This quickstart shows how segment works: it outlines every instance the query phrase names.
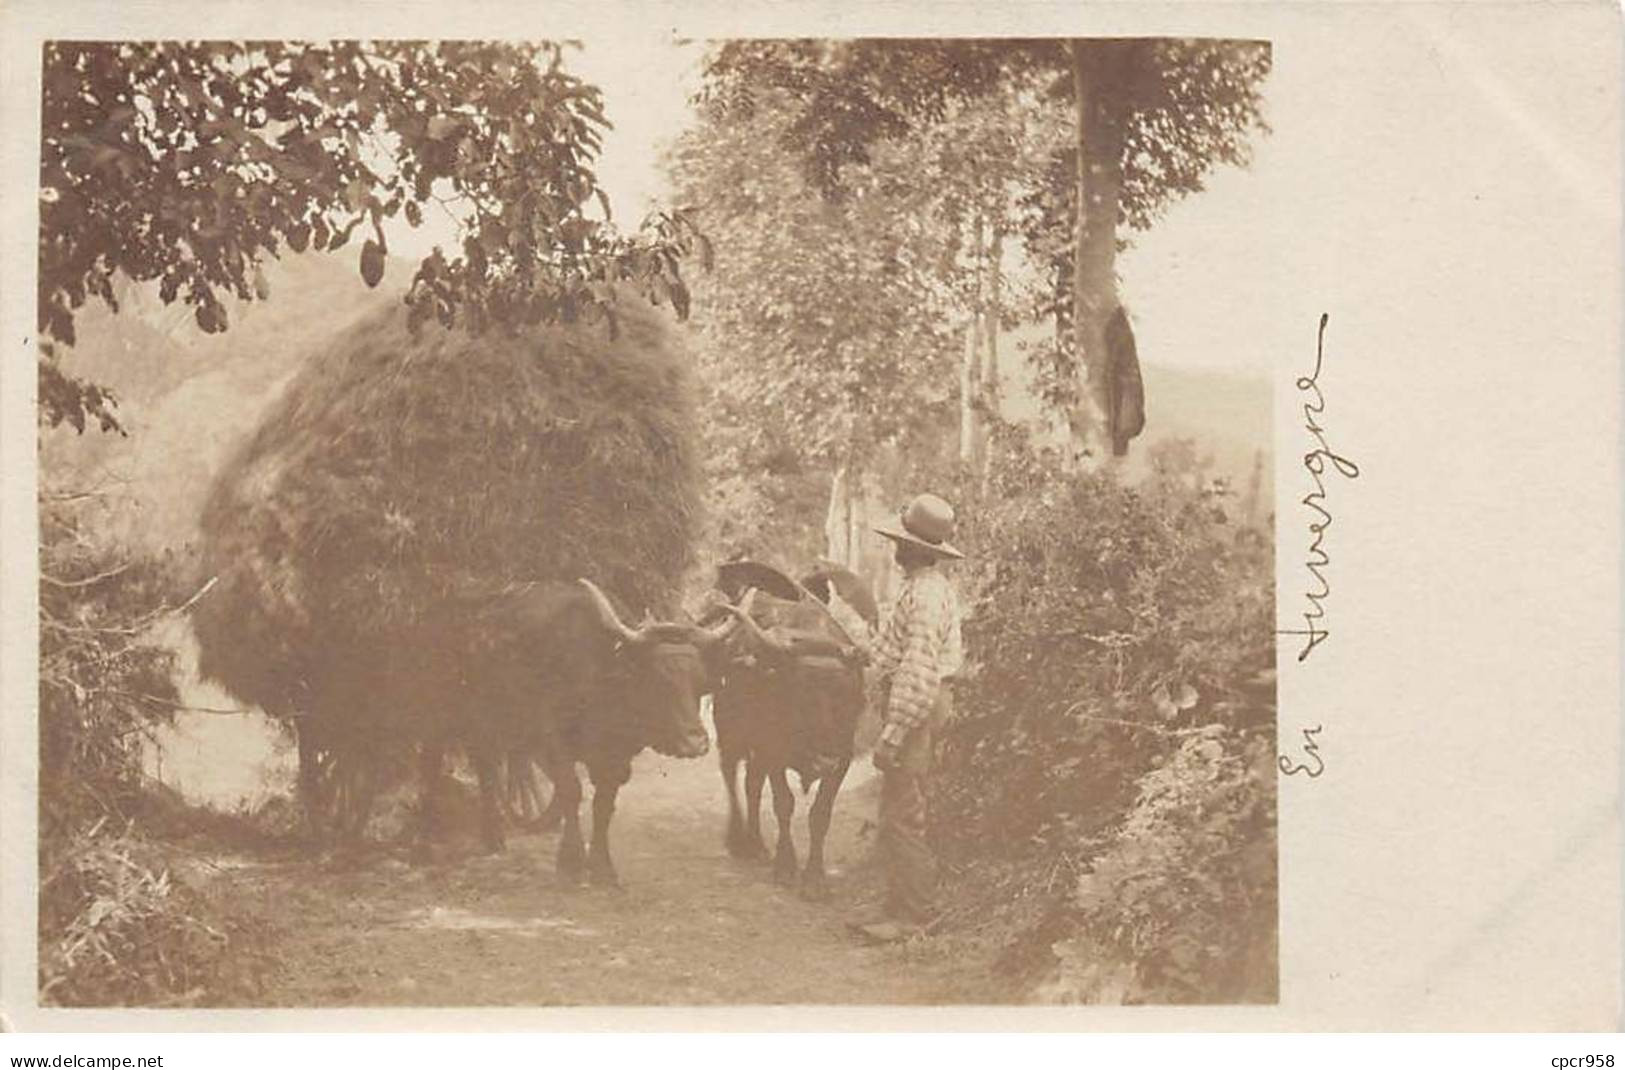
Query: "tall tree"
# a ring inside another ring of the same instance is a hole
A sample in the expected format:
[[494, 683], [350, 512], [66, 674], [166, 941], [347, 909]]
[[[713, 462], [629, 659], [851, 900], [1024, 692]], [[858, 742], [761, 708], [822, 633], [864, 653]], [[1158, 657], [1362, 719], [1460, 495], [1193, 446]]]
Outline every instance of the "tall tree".
[[[793, 457], [823, 470], [830, 482], [833, 512], [850, 511], [880, 450], [900, 438], [939, 434], [956, 399], [957, 312], [963, 301], [943, 280], [959, 254], [956, 229], [942, 223], [941, 191], [922, 179], [907, 145], [887, 145], [861, 171], [848, 174], [844, 198], [827, 200], [805, 177], [797, 157], [782, 148], [784, 106], [758, 108], [747, 117], [706, 109], [699, 125], [679, 142], [669, 161], [679, 203], [716, 245], [715, 267], [696, 283], [697, 322], [706, 336], [700, 359], [719, 388], [711, 401], [713, 433], [730, 437], [734, 461], [755, 479], [768, 459]], [[829, 546], [837, 557], [850, 561], [854, 546]]]
[[980, 98], [1019, 77], [1046, 78], [1048, 100], [1069, 103], [1073, 120], [1069, 181], [1048, 191], [1049, 201], [1067, 222], [1067, 262], [1055, 265], [1070, 298], [1063, 314], [1071, 326], [1064, 333], [1076, 387], [1071, 420], [1075, 435], [1103, 455], [1104, 326], [1117, 306], [1115, 258], [1122, 240], [1119, 228], [1145, 229], [1173, 199], [1201, 190], [1204, 174], [1220, 163], [1245, 164], [1250, 132], [1264, 128], [1259, 87], [1271, 64], [1268, 43], [1175, 39], [968, 40], [859, 40], [845, 41], [739, 41], [720, 48], [707, 67], [709, 93], [740, 111], [751, 111], [763, 87], [790, 93], [797, 108], [785, 127], [784, 143], [801, 154], [807, 174], [828, 196], [841, 196], [847, 166], [868, 161], [875, 145], [921, 125], [941, 123], [953, 102]]
[[416, 228], [430, 210], [450, 212], [461, 246], [423, 259], [408, 298], [414, 321], [463, 322], [473, 329], [612, 313], [613, 283], [631, 282], [686, 315], [688, 296], [678, 263], [696, 239], [680, 219], [658, 215], [636, 240], [621, 236], [608, 221], [609, 206], [592, 170], [605, 121], [600, 91], [566, 72], [561, 45], [458, 42], [280, 43], [52, 42], [44, 50], [38, 312], [41, 416], [46, 423], [119, 427], [109, 392], [62, 371], [59, 347], [74, 344], [74, 314], [92, 296], [116, 309], [115, 277], [158, 282], [162, 299], [192, 305], [199, 328], [214, 333], [230, 326], [224, 294], [252, 301], [270, 296], [260, 264], [286, 250], [340, 250], [361, 230], [358, 270], [368, 286], [379, 283], [386, 261], [385, 219], [401, 214]]

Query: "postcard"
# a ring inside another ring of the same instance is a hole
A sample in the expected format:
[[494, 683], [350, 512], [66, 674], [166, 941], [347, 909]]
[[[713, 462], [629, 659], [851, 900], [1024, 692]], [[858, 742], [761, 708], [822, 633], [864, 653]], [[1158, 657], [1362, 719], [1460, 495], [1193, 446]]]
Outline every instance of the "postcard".
[[1620, 1019], [1620, 12], [1605, 4], [625, 4], [445, 7], [11, 4], [4, 18], [4, 743], [2, 1012], [18, 1031], [399, 1029], [1614, 1030]]

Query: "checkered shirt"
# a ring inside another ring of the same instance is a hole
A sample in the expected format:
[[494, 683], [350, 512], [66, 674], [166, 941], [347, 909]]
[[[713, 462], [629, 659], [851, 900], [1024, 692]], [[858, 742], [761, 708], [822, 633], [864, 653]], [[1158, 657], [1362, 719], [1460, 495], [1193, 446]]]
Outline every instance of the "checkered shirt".
[[924, 723], [935, 706], [942, 680], [959, 672], [963, 661], [958, 597], [946, 576], [935, 566], [927, 566], [907, 577], [875, 650], [875, 663], [882, 679], [891, 678], [889, 702], [883, 713], [883, 723], [908, 731]]

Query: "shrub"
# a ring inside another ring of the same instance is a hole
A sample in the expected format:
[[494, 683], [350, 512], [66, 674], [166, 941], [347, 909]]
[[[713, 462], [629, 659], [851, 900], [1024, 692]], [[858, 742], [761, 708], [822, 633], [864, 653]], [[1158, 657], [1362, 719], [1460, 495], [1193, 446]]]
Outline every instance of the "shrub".
[[105, 529], [102, 498], [47, 489], [41, 500], [39, 836], [39, 977], [41, 1002], [68, 1005], [152, 1004], [230, 1001], [254, 987], [265, 933], [254, 921], [233, 917], [196, 882], [179, 878], [169, 852], [144, 836], [141, 824], [152, 803], [142, 772], [142, 746], [156, 726], [172, 719], [179, 698], [171, 677], [174, 655], [154, 640], [152, 630], [177, 603], [177, 582], [168, 562], [127, 554], [94, 534]]
[[68, 1006], [150, 1006], [236, 1002], [257, 992], [268, 963], [265, 926], [250, 917], [235, 915], [197, 884], [180, 876], [164, 850], [132, 831], [110, 832], [101, 822], [47, 851], [40, 879], [40, 1002]]
[[1046, 996], [1087, 1002], [1102, 997], [1100, 962], [1130, 964], [1121, 998], [1130, 1002], [1165, 1003], [1272, 1001], [1277, 993], [1275, 956], [1277, 912], [1273, 746], [1263, 734], [1239, 735], [1216, 725], [1186, 736], [1170, 758], [1138, 780], [1136, 802], [1103, 851], [1076, 882], [1069, 911], [1074, 933], [1054, 946], [1059, 963]]
[[[1007, 437], [985, 490], [963, 495], [968, 574], [960, 579], [971, 609], [965, 628], [970, 671], [958, 693], [959, 714], [944, 736], [933, 831], [955, 880], [950, 917], [994, 933], [1007, 965], [1036, 977], [1056, 966], [1050, 947], [1086, 929], [1127, 958], [1131, 995], [1160, 999], [1212, 998], [1233, 988], [1204, 956], [1212, 946], [1221, 959], [1242, 952], [1208, 938], [1208, 920], [1241, 903], [1273, 903], [1274, 776], [1242, 776], [1235, 771], [1273, 749], [1273, 583], [1268, 532], [1235, 522], [1200, 482], [1167, 472], [1141, 487], [1124, 486], [1107, 470], [1079, 474]], [[1175, 903], [1173, 866], [1195, 864], [1205, 900]], [[1228, 823], [1209, 828], [1210, 809], [1221, 804], [1236, 809]], [[1259, 844], [1271, 851], [1267, 874], [1250, 851]], [[1092, 883], [1080, 880], [1103, 865], [1111, 872]], [[1157, 896], [1136, 881], [1164, 881]]]
[[40, 814], [42, 838], [67, 834], [105, 817], [122, 823], [130, 814], [141, 788], [141, 747], [156, 725], [171, 720], [179, 697], [171, 678], [174, 654], [153, 642], [149, 634], [173, 597], [173, 578], [159, 561], [123, 553], [95, 537], [104, 503], [96, 497], [46, 491], [41, 508], [40, 611]]

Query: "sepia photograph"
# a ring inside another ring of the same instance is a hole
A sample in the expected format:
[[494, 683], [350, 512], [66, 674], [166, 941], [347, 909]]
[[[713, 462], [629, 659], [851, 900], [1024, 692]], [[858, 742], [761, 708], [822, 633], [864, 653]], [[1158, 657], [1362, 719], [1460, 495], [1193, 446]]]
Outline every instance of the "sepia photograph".
[[1231, 338], [1192, 342], [1139, 240], [1269, 138], [1270, 42], [1196, 38], [958, 39], [673, 39], [636, 56], [588, 41], [47, 41], [42, 48], [39, 240], [39, 1002], [52, 1007], [258, 1007], [782, 1004], [1273, 1003], [1278, 998], [1272, 405], [1267, 365]]
[[[129, 1036], [219, 1034], [203, 1063], [535, 1061], [527, 1031], [586, 1034], [549, 1057], [606, 1059], [596, 1043], [650, 1032], [843, 1034], [881, 1054], [904, 1033], [1125, 1033], [1209, 1061], [1220, 1033], [1618, 1030], [1622, 1003], [1621, 826], [1621, 17], [1606, 3], [886, 3], [563, 3], [186, 5], [12, 0], [0, 16], [0, 792], [0, 1060], [19, 1065], [189, 1066], [185, 1050]], [[942, 1038], [908, 1058], [1052, 1062], [1102, 1054], [1072, 1035], [1045, 1055]], [[1507, 1065], [1606, 1066], [1607, 1043], [1538, 1044], [1489, 1050]], [[833, 1048], [769, 1043], [766, 1058], [831, 1061]], [[233, 1032], [282, 1033], [289, 1046], [236, 1043]]]

